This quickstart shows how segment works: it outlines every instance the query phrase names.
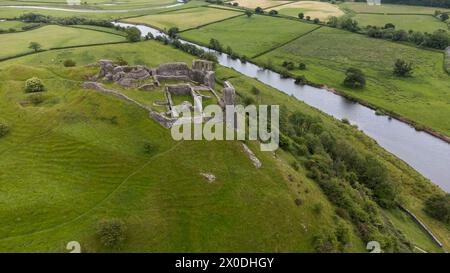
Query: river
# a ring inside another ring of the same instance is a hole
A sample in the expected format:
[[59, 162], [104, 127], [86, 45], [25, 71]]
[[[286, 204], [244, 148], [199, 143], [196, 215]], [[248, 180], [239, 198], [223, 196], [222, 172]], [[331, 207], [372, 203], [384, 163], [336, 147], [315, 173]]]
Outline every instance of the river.
[[[220, 65], [233, 69], [249, 77], [256, 78], [260, 81], [289, 95], [292, 95], [298, 99], [340, 120], [346, 118], [353, 124], [357, 125], [367, 135], [377, 141], [378, 144], [391, 153], [403, 160], [424, 176], [429, 179], [447, 192], [450, 192], [450, 144], [425, 132], [417, 131], [408, 124], [389, 117], [376, 115], [374, 110], [324, 89], [305, 85], [305, 86], [296, 85], [293, 79], [282, 79], [279, 74], [269, 70], [265, 70], [255, 64], [243, 63], [239, 60], [233, 60], [226, 54], [213, 51], [217, 54]], [[151, 33], [155, 36], [165, 34], [156, 29], [143, 25], [138, 25], [123, 23], [114, 23], [121, 26], [137, 26], [145, 37], [146, 33]], [[202, 49], [212, 51], [204, 47], [196, 45]], [[181, 41], [183, 42], [192, 44], [191, 42]]]

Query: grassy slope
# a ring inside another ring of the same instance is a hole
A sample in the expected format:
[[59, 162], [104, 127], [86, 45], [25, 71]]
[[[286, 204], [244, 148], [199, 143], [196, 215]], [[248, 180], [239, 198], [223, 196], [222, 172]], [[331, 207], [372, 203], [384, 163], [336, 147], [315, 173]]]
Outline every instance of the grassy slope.
[[357, 20], [360, 26], [365, 26], [369, 25], [383, 27], [386, 23], [391, 23], [395, 25], [397, 29], [409, 30], [411, 29], [416, 31], [427, 32], [431, 33], [438, 29], [442, 29], [447, 30], [447, 24], [441, 21], [434, 17], [425, 15], [394, 15], [362, 14], [358, 14], [352, 19]]
[[183, 10], [160, 14], [150, 15], [141, 17], [131, 18], [124, 20], [125, 22], [138, 23], [142, 23], [154, 26], [160, 29], [169, 29], [172, 27], [177, 27], [181, 30], [184, 30], [197, 27], [206, 24], [242, 14], [242, 12], [229, 10], [218, 9], [214, 9], [203, 7], [199, 7], [199, 8]]
[[[331, 28], [322, 28], [297, 40], [258, 58], [258, 62], [267, 62], [270, 58], [275, 66], [280, 67], [284, 60], [307, 63], [307, 70], [301, 71], [292, 71], [296, 74], [304, 74], [310, 81], [326, 84], [352, 96], [362, 99], [382, 108], [387, 109], [450, 136], [450, 120], [447, 118], [450, 114], [450, 77], [443, 69], [443, 54], [415, 48], [381, 40], [371, 39], [361, 35]], [[345, 70], [350, 67], [361, 68], [367, 77], [367, 87], [363, 90], [352, 90], [342, 86]], [[409, 78], [399, 78], [392, 75], [393, 64], [397, 58], [402, 58], [413, 62], [415, 67], [413, 77]]]
[[2, 44], [3, 48], [0, 54], [0, 58], [2, 58], [32, 51], [32, 50], [28, 48], [30, 42], [37, 42], [42, 45], [43, 50], [54, 47], [59, 47], [81, 45], [99, 43], [116, 42], [123, 41], [126, 39], [117, 35], [113, 35], [96, 31], [92, 31], [78, 28], [73, 28], [50, 25], [33, 30], [21, 33], [4, 34], [0, 36], [0, 43]]
[[209, 25], [196, 30], [189, 31], [182, 33], [181, 37], [191, 40], [199, 42], [204, 44], [208, 44], [211, 38], [218, 39], [224, 47], [231, 46], [234, 51], [246, 55], [250, 57], [263, 52], [297, 37], [317, 27], [314, 25], [272, 17], [255, 15], [249, 18], [245, 16], [232, 19], [222, 22]]
[[[121, 247], [123, 251], [312, 251], [312, 238], [319, 229], [330, 230], [334, 228], [333, 209], [315, 183], [306, 178], [303, 173], [296, 173], [286, 163], [276, 160], [271, 154], [257, 152], [258, 146], [250, 145], [264, 164], [262, 170], [255, 169], [237, 142], [173, 142], [169, 132], [149, 119], [144, 111], [117, 99], [91, 90], [80, 90], [79, 86], [85, 74], [94, 73], [95, 68], [62, 68], [59, 61], [69, 56], [80, 64], [87, 64], [102, 58], [112, 58], [119, 55], [133, 63], [145, 63], [152, 66], [169, 61], [190, 61], [192, 57], [154, 42], [135, 44], [103, 46], [45, 52], [2, 63], [0, 70], [1, 121], [11, 125], [11, 134], [0, 140], [0, 194], [2, 226], [0, 230], [0, 251], [65, 251], [65, 244], [72, 240], [80, 241], [84, 251], [113, 251], [101, 248], [93, 237], [96, 221], [103, 217], [122, 217], [129, 225], [129, 240]], [[16, 103], [27, 98], [23, 92], [23, 81], [34, 75], [43, 79], [48, 89], [45, 104], [23, 108]], [[218, 179], [210, 185], [198, 174], [202, 171], [213, 172]], [[145, 154], [142, 147], [147, 140], [155, 146], [153, 154]], [[353, 251], [364, 251], [362, 244], [353, 234]], [[325, 206], [320, 216], [313, 212], [312, 206], [319, 202]], [[299, 197], [305, 202], [301, 207], [296, 206], [294, 200]], [[287, 174], [293, 175], [294, 182], [288, 182]], [[110, 122], [116, 116], [117, 123]]]

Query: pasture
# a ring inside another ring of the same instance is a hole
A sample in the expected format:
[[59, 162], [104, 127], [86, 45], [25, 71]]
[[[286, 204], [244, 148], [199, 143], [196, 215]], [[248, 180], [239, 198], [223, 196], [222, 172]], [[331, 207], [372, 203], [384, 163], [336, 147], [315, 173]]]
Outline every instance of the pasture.
[[[450, 120], [447, 118], [450, 114], [450, 75], [443, 70], [443, 53], [419, 49], [413, 47], [376, 39], [369, 38], [365, 36], [331, 28], [321, 28], [309, 34], [269, 53], [258, 58], [258, 62], [265, 63], [271, 60], [274, 65], [280, 68], [283, 61], [305, 62], [308, 68], [304, 71], [298, 70], [294, 71], [295, 74], [304, 74], [310, 81], [327, 84], [346, 94], [366, 101], [374, 105], [388, 110], [450, 136]], [[367, 85], [364, 90], [353, 90], [342, 86], [342, 82], [345, 77], [344, 72], [350, 67], [360, 68], [366, 75]], [[412, 77], [403, 78], [394, 76], [392, 72], [394, 63], [397, 58], [404, 59], [413, 63], [414, 68]]]
[[317, 18], [325, 22], [328, 17], [333, 16], [338, 17], [344, 15], [344, 12], [336, 5], [327, 2], [305, 1], [300, 1], [289, 4], [281, 6], [275, 8], [280, 14], [289, 16], [298, 17], [298, 13], [304, 13], [305, 16], [310, 16], [311, 19]]
[[0, 21], [0, 30], [9, 31], [7, 30], [13, 29], [16, 31], [21, 31], [24, 26], [28, 25], [29, 24], [19, 21]]
[[[317, 185], [300, 172], [296, 172], [285, 162], [277, 160], [269, 153], [262, 153], [254, 143], [248, 143], [263, 163], [262, 169], [255, 169], [238, 141], [173, 141], [168, 130], [149, 119], [145, 111], [111, 96], [92, 90], [82, 90], [79, 86], [86, 76], [97, 72], [95, 67], [63, 68], [59, 60], [71, 58], [81, 65], [100, 59], [120, 56], [134, 64], [144, 63], [153, 67], [162, 62], [181, 61], [190, 62], [193, 57], [155, 42], [134, 43], [48, 51], [1, 63], [0, 75], [2, 122], [11, 126], [11, 133], [0, 141], [0, 196], [2, 225], [0, 229], [0, 250], [5, 251], [50, 251], [65, 252], [66, 242], [74, 240], [80, 241], [83, 252], [111, 251], [190, 251], [197, 252], [220, 251], [313, 251], [312, 239], [317, 230], [333, 232], [335, 223], [334, 209]], [[127, 223], [127, 240], [117, 249], [103, 248], [94, 236], [98, 219], [119, 217]], [[17, 103], [30, 98], [23, 90], [24, 80], [35, 75], [43, 80], [47, 88], [42, 104], [24, 107]], [[277, 99], [285, 100], [289, 98], [249, 78], [238, 77], [233, 83], [237, 89], [247, 93], [247, 86], [257, 85], [270, 100]], [[364, 247], [356, 235], [351, 231], [351, 245], [346, 251], [363, 251]], [[213, 184], [206, 182], [199, 172], [211, 172], [217, 177]], [[296, 101], [297, 109], [319, 114], [314, 110]], [[324, 206], [320, 217], [312, 210], [317, 202]], [[233, 71], [218, 69], [218, 78], [228, 77]], [[304, 203], [298, 207], [293, 200], [301, 197]], [[149, 152], [143, 148], [148, 142], [152, 148]]]
[[78, 28], [65, 27], [53, 25], [49, 25], [33, 30], [20, 33], [0, 34], [0, 42], [2, 45], [2, 50], [0, 53], [0, 58], [3, 58], [32, 51], [33, 50], [28, 48], [30, 42], [36, 42], [42, 45], [42, 49], [46, 49], [55, 47], [59, 47], [83, 45], [99, 43], [119, 42], [125, 40], [125, 38], [120, 36], [101, 32]]
[[445, 11], [446, 12], [450, 12], [450, 9], [440, 8], [436, 7], [414, 6], [406, 5], [384, 4], [377, 6], [370, 6], [366, 3], [356, 2], [345, 2], [339, 5], [343, 8], [345, 8], [357, 13], [366, 13], [389, 14], [419, 14], [432, 15], [437, 10]]
[[382, 27], [387, 23], [391, 23], [395, 25], [396, 29], [411, 30], [431, 33], [439, 29], [448, 30], [447, 24], [432, 16], [428, 15], [393, 15], [371, 14], [358, 14], [352, 19], [357, 20], [360, 26], [366, 26], [368, 25]]
[[228, 10], [203, 7], [198, 7], [200, 8], [186, 9], [164, 13], [126, 19], [122, 21], [133, 23], [144, 23], [166, 31], [172, 27], [178, 27], [181, 31], [184, 30], [194, 28], [202, 25], [221, 20], [239, 15], [243, 15], [243, 13], [239, 11]]
[[291, 40], [316, 28], [316, 25], [294, 21], [273, 17], [257, 15], [251, 17], [243, 16], [217, 23], [212, 24], [198, 29], [184, 32], [180, 35], [184, 38], [207, 45], [212, 37], [216, 39], [225, 47], [230, 46], [234, 51], [249, 57], [254, 56]]
[[255, 7], [260, 7], [264, 9], [292, 2], [293, 1], [286, 1], [268, 0], [238, 0], [234, 1], [229, 1], [233, 3], [235, 2], [239, 4], [239, 6], [248, 8], [253, 9], [257, 8]]

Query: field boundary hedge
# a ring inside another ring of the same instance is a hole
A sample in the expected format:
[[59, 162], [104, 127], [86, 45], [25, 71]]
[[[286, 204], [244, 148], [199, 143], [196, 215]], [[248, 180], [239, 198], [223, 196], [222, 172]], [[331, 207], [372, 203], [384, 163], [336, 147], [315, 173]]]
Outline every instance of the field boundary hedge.
[[[126, 37], [126, 33], [123, 33], [123, 35], [117, 33], [105, 31], [106, 30], [97, 29], [85, 28], [82, 26], [91, 26], [89, 25], [68, 25], [65, 27], [71, 27], [71, 28], [87, 30], [100, 32], [114, 35], [122, 37]], [[111, 28], [111, 29], [116, 30], [115, 28]]]

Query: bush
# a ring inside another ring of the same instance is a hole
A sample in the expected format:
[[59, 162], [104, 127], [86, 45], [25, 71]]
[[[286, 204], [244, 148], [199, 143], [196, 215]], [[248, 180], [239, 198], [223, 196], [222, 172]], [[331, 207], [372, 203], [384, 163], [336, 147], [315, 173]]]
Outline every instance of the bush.
[[272, 15], [277, 15], [278, 13], [278, 11], [274, 10], [270, 10], [269, 14]]
[[104, 219], [98, 222], [96, 233], [102, 245], [106, 247], [115, 247], [126, 239], [126, 227], [124, 222], [119, 219]]
[[121, 66], [125, 66], [129, 64], [128, 63], [123, 57], [119, 56], [119, 58], [118, 56], [114, 62], [114, 64]]
[[299, 13], [298, 16], [299, 19], [304, 19], [304, 13]]
[[305, 76], [301, 75], [299, 77], [298, 75], [295, 79], [295, 84], [303, 85], [307, 84], [307, 80]]
[[356, 68], [349, 68], [346, 72], [346, 77], [344, 80], [343, 84], [348, 87], [353, 88], [362, 88], [365, 86], [366, 80], [365, 82], [365, 77], [361, 70]]
[[320, 215], [321, 214], [323, 210], [323, 206], [322, 203], [315, 203], [312, 208], [313, 212], [318, 215]]
[[255, 95], [259, 95], [260, 93], [260, 91], [257, 87], [253, 86], [251, 90], [252, 94]]
[[255, 13], [261, 14], [265, 12], [264, 11], [261, 7], [256, 7], [255, 9]]
[[298, 67], [299, 70], [305, 70], [306, 68], [306, 64], [304, 63], [300, 63]]
[[450, 224], [450, 194], [446, 193], [448, 194], [442, 195], [435, 195], [426, 200], [425, 205], [425, 209], [426, 213], [430, 215], [430, 216], [443, 222], [447, 224]]
[[412, 63], [408, 62], [405, 61], [401, 59], [397, 59], [394, 65], [394, 67], [393, 71], [394, 75], [402, 77], [410, 76], [412, 73], [413, 66], [412, 68]]
[[144, 153], [148, 154], [152, 154], [154, 152], [155, 148], [153, 144], [149, 142], [145, 142], [144, 145]]
[[30, 93], [37, 92], [41, 92], [45, 90], [44, 84], [43, 83], [40, 79], [36, 77], [33, 77], [25, 81], [25, 92]]
[[66, 67], [72, 67], [76, 66], [76, 62], [70, 59], [68, 59], [64, 61], [63, 65]]
[[0, 138], [6, 136], [9, 132], [9, 127], [5, 124], [0, 123]]

